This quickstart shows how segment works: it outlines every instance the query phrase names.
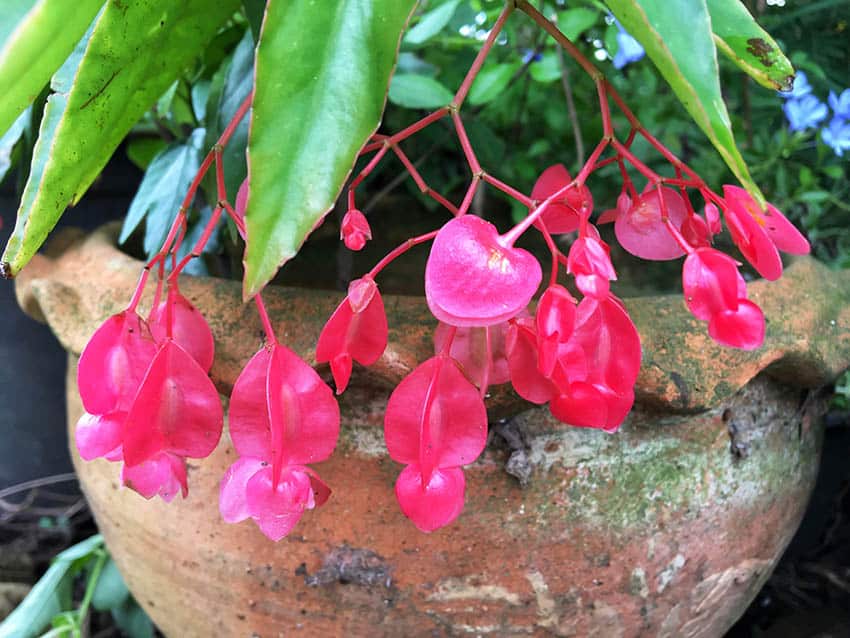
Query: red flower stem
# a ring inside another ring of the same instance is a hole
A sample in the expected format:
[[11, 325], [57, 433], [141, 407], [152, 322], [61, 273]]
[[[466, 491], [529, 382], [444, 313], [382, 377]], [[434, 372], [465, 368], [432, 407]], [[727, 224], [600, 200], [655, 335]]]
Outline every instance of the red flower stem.
[[462, 122], [460, 115], [457, 111], [452, 111], [451, 116], [463, 151], [474, 177], [480, 175], [482, 171], [481, 167], [473, 150]]
[[660, 184], [663, 180], [658, 174], [647, 166], [619, 141], [614, 138], [611, 142], [617, 152], [633, 166], [640, 173], [645, 177], [653, 184]]
[[596, 81], [596, 86], [602, 120], [604, 137], [611, 138], [614, 136], [614, 131], [611, 116], [610, 108], [607, 97], [606, 90], [606, 83], [604, 79], [597, 78]]
[[515, 5], [526, 14], [545, 31], [551, 35], [558, 43], [584, 70], [595, 81], [603, 78], [602, 72], [595, 67], [561, 31], [529, 2], [526, 0], [517, 0]]
[[458, 216], [465, 215], [470, 207], [480, 182], [480, 177], [476, 174], [472, 179], [458, 211]]
[[265, 332], [268, 344], [273, 346], [278, 344], [275, 333], [265, 305], [260, 294], [259, 293], [254, 296], [254, 300]]
[[558, 273], [559, 256], [561, 253], [555, 244], [551, 235], [541, 220], [539, 229], [550, 251], [552, 258], [552, 262], [549, 285], [551, 286], [557, 283]]
[[[511, 230], [500, 236], [499, 241], [500, 245], [507, 247], [512, 247], [517, 240], [545, 211], [552, 202], [561, 197], [571, 188], [577, 185], [577, 178], [559, 189], [548, 197], [526, 217], [517, 224]], [[596, 160], [592, 157], [588, 161], [590, 165]]]
[[354, 193], [356, 188], [375, 168], [389, 149], [389, 146], [385, 140], [378, 151], [350, 184], [348, 188], [348, 210], [355, 209]]
[[451, 346], [454, 340], [457, 331], [457, 327], [446, 324], [448, 328], [448, 333], [439, 352], [437, 354], [441, 356], [450, 356]]
[[206, 155], [197, 172], [178, 211], [177, 215], [159, 253], [148, 262], [148, 266], [152, 266], [159, 259], [167, 254], [171, 248], [180, 226], [185, 220], [185, 216], [203, 179], [215, 159], [216, 153], [229, 142], [240, 122], [251, 107], [253, 96], [253, 90], [243, 101], [215, 144]]
[[247, 236], [246, 228], [244, 222], [237, 214], [233, 207], [226, 201], [221, 201], [219, 203], [233, 222], [236, 227], [239, 234], [243, 240], [246, 240]]
[[450, 106], [455, 110], [461, 107], [473, 83], [485, 60], [509, 16], [515, 8], [513, 2], [507, 2], [473, 62], [454, 98]]
[[592, 167], [591, 172], [595, 172], [600, 169], [604, 167], [617, 162], [619, 158], [615, 156], [613, 157], [607, 158], [598, 162]]
[[383, 143], [396, 144], [430, 125], [432, 123], [437, 121], [449, 113], [449, 107], [442, 107], [411, 125], [404, 129], [385, 139]]
[[415, 246], [422, 243], [432, 240], [437, 234], [439, 230], [435, 230], [416, 237], [410, 238], [395, 248], [383, 258], [371, 269], [367, 275], [373, 279], [388, 265], [394, 260]]
[[211, 217], [204, 230], [201, 236], [192, 248], [191, 252], [184, 256], [183, 258], [168, 276], [168, 280], [169, 285], [176, 281], [178, 276], [188, 263], [192, 259], [200, 256], [205, 246], [213, 232], [219, 220], [223, 210], [221, 206], [216, 206]]
[[661, 184], [657, 184], [656, 187], [660, 204], [661, 219], [664, 223], [668, 231], [674, 239], [685, 252], [689, 254], [695, 251], [694, 249], [672, 222], [669, 218], [666, 202], [663, 196]]
[[129, 312], [135, 312], [141, 299], [141, 297], [150, 273], [150, 266], [146, 265], [142, 271], [138, 283], [126, 310]]
[[535, 200], [531, 199], [505, 183], [486, 172], [483, 172], [481, 176], [483, 180], [521, 203], [529, 208], [533, 207], [535, 203]]
[[153, 302], [150, 311], [148, 321], [152, 315], [154, 310], [159, 306], [162, 295], [163, 288], [165, 280], [165, 260], [163, 259], [158, 265], [157, 280]]
[[458, 208], [439, 193], [433, 190], [423, 179], [417, 169], [398, 145], [393, 145], [392, 149], [414, 181], [421, 192], [430, 197], [447, 209], [456, 217], [459, 213]]
[[576, 177], [574, 183], [579, 186], [583, 184], [593, 169], [593, 167], [609, 144], [614, 140], [607, 138], [602, 138]]

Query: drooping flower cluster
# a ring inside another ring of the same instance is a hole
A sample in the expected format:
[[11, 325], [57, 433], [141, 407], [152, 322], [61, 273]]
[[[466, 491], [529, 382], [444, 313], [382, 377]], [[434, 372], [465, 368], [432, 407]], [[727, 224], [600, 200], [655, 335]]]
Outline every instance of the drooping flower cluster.
[[187, 491], [185, 459], [207, 457], [217, 446], [222, 430], [222, 411], [217, 392], [207, 375], [213, 360], [213, 337], [204, 319], [175, 286], [146, 322], [131, 308], [109, 318], [96, 332], [81, 355], [78, 371], [78, 384], [85, 412], [76, 429], [76, 443], [81, 456], [87, 460], [103, 456], [111, 461], [123, 461], [122, 482], [147, 498], [158, 495], [168, 502], [180, 491], [185, 498]]
[[[746, 349], [759, 348], [765, 336], [765, 315], [749, 298], [737, 261], [712, 246], [724, 223], [742, 255], [765, 279], [777, 279], [783, 270], [779, 252], [806, 253], [809, 243], [774, 206], [761, 207], [744, 189], [726, 185], [721, 197], [641, 126], [608, 82], [596, 76], [604, 136], [574, 178], [561, 163], [544, 170], [528, 196], [489, 173], [479, 164], [459, 112], [474, 78], [514, 6], [508, 2], [452, 103], [393, 135], [373, 134], [360, 155], [374, 154], [348, 187], [348, 208], [339, 237], [350, 250], [361, 250], [373, 233], [355, 203], [355, 189], [391, 150], [421, 190], [453, 215], [438, 229], [405, 241], [349, 286], [348, 292], [317, 337], [316, 363], [328, 364], [338, 395], [348, 389], [357, 365], [370, 366], [386, 351], [389, 327], [377, 279], [384, 268], [415, 245], [433, 241], [425, 270], [425, 300], [436, 321], [434, 356], [414, 367], [392, 392], [384, 416], [384, 436], [389, 457], [403, 465], [394, 486], [401, 512], [426, 533], [452, 523], [462, 512], [467, 486], [463, 470], [483, 452], [487, 438], [486, 396], [489, 386], [508, 383], [528, 402], [546, 405], [563, 424], [614, 432], [623, 424], [632, 406], [641, 358], [641, 340], [624, 303], [612, 292], [617, 273], [597, 226], [613, 223], [613, 235], [625, 250], [646, 261], [684, 259], [682, 279], [686, 306], [719, 344]], [[80, 360], [79, 386], [86, 412], [77, 426], [77, 445], [84, 459], [100, 456], [124, 463], [123, 482], [148, 498], [158, 493], [167, 500], [188, 490], [184, 458], [201, 458], [213, 452], [222, 430], [222, 406], [208, 375], [214, 359], [213, 337], [205, 321], [177, 288], [177, 275], [209, 238], [220, 215], [227, 213], [245, 239], [245, 212], [250, 190], [247, 180], [239, 189], [235, 209], [227, 202], [220, 151], [251, 103], [246, 100], [193, 181], [194, 188], [214, 161], [219, 200], [215, 212], [190, 254], [175, 265], [193, 191], [188, 194], [160, 253], [147, 266], [128, 309], [107, 320], [92, 338]], [[229, 405], [229, 434], [238, 456], [221, 481], [219, 508], [226, 523], [252, 520], [267, 537], [276, 541], [287, 535], [307, 511], [328, 501], [330, 490], [310, 465], [330, 458], [339, 436], [340, 411], [332, 390], [309, 365], [278, 341], [260, 295], [255, 298], [267, 341], [243, 369], [234, 386]], [[472, 178], [458, 206], [426, 184], [399, 144], [443, 117], [451, 117]], [[527, 207], [529, 215], [503, 234], [489, 221], [468, 213], [477, 190], [486, 183]], [[596, 170], [616, 162], [624, 179], [615, 207], [594, 217], [594, 199], [586, 181]], [[661, 177], [633, 154], [630, 146], [638, 134], [671, 165], [676, 177]], [[551, 270], [545, 283], [540, 260], [515, 244], [530, 228], [542, 235], [551, 255]], [[150, 268], [160, 268], [156, 299], [146, 321], [136, 311]], [[631, 129], [622, 142], [612, 124], [608, 97], [624, 114]], [[524, 9], [549, 32], [556, 28], [529, 5]], [[565, 255], [553, 235], [576, 234]], [[703, 198], [702, 215], [694, 210], [693, 195]], [[639, 193], [631, 169], [646, 183]], [[173, 268], [166, 280], [163, 269], [170, 255]], [[843, 110], [844, 94], [832, 107]]]

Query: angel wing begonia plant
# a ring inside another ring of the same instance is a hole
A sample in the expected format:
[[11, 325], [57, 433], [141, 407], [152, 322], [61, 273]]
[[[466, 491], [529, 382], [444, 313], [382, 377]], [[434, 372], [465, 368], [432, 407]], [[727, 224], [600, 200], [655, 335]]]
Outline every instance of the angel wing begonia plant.
[[[473, 464], [487, 446], [487, 388], [508, 382], [528, 402], [546, 405], [563, 424], [615, 433], [628, 417], [640, 368], [642, 342], [623, 302], [615, 295], [617, 272], [599, 226], [613, 222], [613, 236], [624, 250], [645, 261], [683, 259], [684, 303], [715, 341], [734, 348], [757, 349], [765, 338], [765, 316], [748, 295], [737, 261], [713, 245], [724, 224], [744, 258], [767, 280], [781, 276], [780, 252], [808, 252], [808, 242], [758, 190], [737, 150], [717, 77], [715, 43], [762, 83], [788, 89], [794, 73], [781, 52], [766, 61], [726, 33], [729, 0], [607, 0], [619, 30], [635, 37], [744, 188], [726, 184], [720, 194], [646, 129], [604, 74], [529, 0], [509, 0], [481, 36], [479, 49], [456, 91], [403, 93], [389, 86], [406, 26], [416, 19], [420, 44], [452, 19], [415, 11], [415, 0], [331, 0], [318, 12], [312, 3], [154, 0], [143, 2], [25, 0], [0, 23], [0, 130], [19, 137], [25, 120], [39, 123], [16, 225], [2, 258], [2, 275], [13, 276], [26, 264], [69, 204], [77, 202], [136, 123], [168, 128], [156, 108], [182, 100], [193, 113], [187, 140], [158, 148], [121, 235], [129, 236], [147, 214], [144, 241], [149, 259], [126, 309], [104, 320], [79, 358], [78, 386], [86, 412], [76, 427], [76, 445], [81, 458], [122, 462], [121, 482], [146, 498], [188, 496], [186, 459], [205, 458], [218, 446], [223, 430], [223, 405], [210, 377], [215, 365], [215, 334], [179, 286], [179, 275], [195, 264], [225, 219], [245, 243], [244, 296], [256, 304], [266, 340], [246, 364], [231, 392], [227, 434], [238, 455], [221, 480], [219, 508], [225, 523], [251, 521], [274, 542], [286, 536], [308, 512], [354, 486], [328, 486], [313, 467], [331, 458], [340, 432], [340, 409], [324, 373], [340, 395], [357, 379], [360, 366], [372, 366], [386, 354], [389, 331], [380, 284], [382, 270], [415, 246], [431, 242], [424, 278], [425, 302], [435, 318], [434, 355], [411, 369], [389, 396], [383, 423], [387, 454], [401, 465], [393, 488], [401, 513], [423, 532], [437, 531], [460, 517], [468, 489], [463, 467]], [[573, 176], [562, 162], [540, 167], [537, 183], [509, 185], [499, 177], [499, 165], [483, 165], [468, 130], [468, 103], [484, 104], [483, 68], [504, 37], [508, 21], [521, 21], [552, 38], [590, 78], [601, 124], [599, 139]], [[367, 180], [388, 157], [397, 159], [414, 184], [440, 210], [432, 230], [408, 239], [355, 279], [316, 340], [316, 370], [280, 341], [262, 299], [261, 290], [339, 201], [345, 204], [338, 235], [347, 249], [360, 252], [373, 237], [373, 227], [356, 201]], [[439, 122], [455, 135], [468, 170], [461, 189], [445, 195], [426, 181], [402, 146]], [[482, 188], [492, 188], [515, 202], [521, 218], [505, 229], [471, 211]], [[388, 89], [395, 100], [428, 112], [395, 132], [380, 126]], [[609, 165], [621, 170], [620, 193], [592, 193], [589, 180]], [[549, 250], [544, 260], [519, 245], [528, 232], [539, 235]], [[745, 30], [771, 44], [769, 35], [735, 11]], [[226, 66], [212, 67], [225, 43], [234, 48]], [[610, 195], [617, 207], [597, 214], [593, 203]], [[670, 20], [671, 13], [687, 17], [688, 30]], [[637, 138], [653, 157], [638, 155]], [[143, 296], [153, 277], [153, 299]], [[197, 80], [189, 89], [184, 74]]]

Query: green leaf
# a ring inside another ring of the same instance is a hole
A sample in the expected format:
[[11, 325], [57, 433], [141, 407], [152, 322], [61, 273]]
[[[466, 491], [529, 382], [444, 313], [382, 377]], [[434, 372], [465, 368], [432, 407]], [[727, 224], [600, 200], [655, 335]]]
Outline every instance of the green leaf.
[[550, 83], [560, 79], [562, 75], [562, 70], [557, 55], [551, 51], [543, 54], [540, 61], [532, 63], [529, 70], [531, 77], [536, 81], [542, 83]]
[[[239, 107], [248, 96], [253, 88], [254, 50], [254, 39], [249, 29], [244, 35], [234, 51], [226, 70], [221, 90], [217, 98], [217, 105], [214, 111], [207, 114], [208, 129], [206, 146], [210, 147], [215, 143], [236, 113]], [[242, 120], [222, 153], [226, 189], [231, 202], [235, 201], [236, 194], [240, 185], [247, 175], [246, 150], [250, 117], [246, 116]]]
[[691, 116], [713, 144], [732, 172], [746, 189], [761, 203], [765, 203], [764, 197], [751, 177], [748, 169], [736, 146], [729, 117], [720, 89], [716, 52], [706, 0], [608, 0], [608, 5], [629, 33], [638, 40]]
[[14, 122], [0, 139], [0, 181], [1, 183], [13, 164], [12, 154], [26, 127], [31, 116], [30, 108], [27, 108]]
[[447, 105], [452, 101], [454, 94], [439, 81], [431, 77], [410, 73], [393, 75], [389, 89], [389, 100], [393, 103], [406, 108], [417, 108], [424, 109], [437, 108]]
[[[354, 164], [359, 150], [378, 126], [385, 102], [388, 81], [396, 58], [401, 33], [415, 4], [414, 0], [325, 0], [320, 11], [312, 3], [269, 0], [257, 53], [255, 97], [248, 146], [251, 187], [246, 216], [249, 240], [246, 252], [245, 294], [249, 296], [259, 291], [283, 263], [293, 257], [309, 233], [330, 210]], [[280, 71], [285, 63], [285, 80]]]
[[122, 605], [112, 610], [112, 615], [116, 625], [120, 630], [130, 638], [153, 638], [154, 634], [154, 630], [152, 622], [145, 612], [130, 595]]
[[78, 65], [66, 62], [63, 68], [71, 71], [72, 82], [58, 81], [59, 71], [52, 82], [55, 92], [49, 99], [35, 151], [30, 178], [26, 186], [16, 225], [3, 256], [7, 274], [14, 275], [25, 265], [40, 246], [67, 206], [76, 203], [99, 173], [115, 149], [133, 125], [176, 79], [193, 58], [203, 52], [205, 45], [239, 5], [237, 0], [209, 3], [202, 0], [151, 0], [147, 2], [109, 2], [96, 22]]
[[585, 31], [596, 24], [600, 15], [599, 11], [585, 7], [572, 8], [557, 13], [557, 23], [559, 28], [569, 39], [574, 41]]
[[101, 535], [95, 535], [69, 548], [58, 555], [44, 574], [21, 603], [0, 625], [0, 638], [34, 638], [50, 625], [52, 619], [64, 611], [70, 591], [71, 581], [76, 572], [104, 545]]
[[515, 72], [520, 68], [520, 63], [503, 63], [486, 65], [482, 68], [471, 87], [468, 98], [471, 105], [475, 106], [488, 103], [500, 95], [506, 88]]
[[408, 31], [404, 38], [404, 44], [418, 45], [423, 43], [436, 35], [449, 23], [455, 12], [461, 0], [449, 0], [430, 11], [422, 15], [418, 22]]
[[707, 0], [715, 42], [718, 49], [726, 55], [761, 85], [774, 90], [789, 91], [793, 88], [794, 70], [790, 62], [770, 35], [760, 27], [740, 0]]
[[103, 0], [79, 0], [72, 2], [65, 0], [7, 0], [0, 5], [0, 88], [0, 132], [5, 132], [39, 93], [50, 78], [72, 51], [103, 4]]
[[130, 139], [126, 145], [126, 152], [129, 159], [140, 169], [145, 171], [157, 155], [167, 146], [167, 142], [161, 137], [153, 137], [145, 136]]
[[93, 593], [91, 603], [95, 610], [103, 611], [116, 608], [122, 605], [127, 599], [129, 595], [129, 591], [117, 566], [113, 560], [109, 558], [101, 572]]
[[125, 242], [141, 221], [146, 220], [144, 247], [145, 253], [150, 257], [160, 249], [171, 225], [179, 210], [182, 201], [203, 159], [204, 151], [205, 129], [196, 129], [186, 143], [172, 144], [156, 156], [148, 168], [126, 216], [119, 238], [119, 243]]

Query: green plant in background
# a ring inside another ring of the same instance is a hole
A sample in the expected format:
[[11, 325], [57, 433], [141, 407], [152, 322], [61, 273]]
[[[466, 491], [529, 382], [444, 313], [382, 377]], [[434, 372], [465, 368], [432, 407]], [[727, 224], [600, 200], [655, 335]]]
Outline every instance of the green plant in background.
[[[100, 535], [95, 535], [65, 550], [56, 556], [48, 569], [23, 601], [0, 625], [0, 638], [79, 638], [87, 634], [92, 610], [111, 613], [115, 626], [131, 638], [153, 638], [153, 626], [151, 621], [131, 596], [120, 573], [108, 553]], [[74, 584], [79, 581], [83, 586], [83, 595], [78, 601], [74, 596]]]

